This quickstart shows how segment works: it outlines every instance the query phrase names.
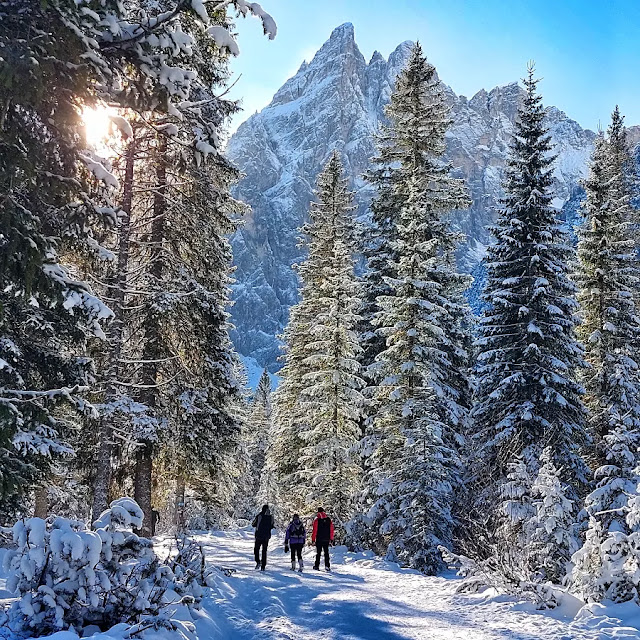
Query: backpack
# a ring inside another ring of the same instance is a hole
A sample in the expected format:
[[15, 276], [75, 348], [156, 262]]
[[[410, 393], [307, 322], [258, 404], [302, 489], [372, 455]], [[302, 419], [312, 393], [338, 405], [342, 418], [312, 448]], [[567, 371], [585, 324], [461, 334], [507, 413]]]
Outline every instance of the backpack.
[[331, 536], [331, 520], [327, 515], [326, 517], [317, 519], [316, 541], [321, 542], [330, 542]]
[[256, 527], [255, 537], [258, 539], [269, 539], [271, 536], [271, 530], [273, 526], [273, 516], [269, 514], [259, 514], [256, 517], [254, 526]]
[[290, 534], [290, 538], [300, 538], [305, 536], [305, 529], [302, 521], [298, 521], [297, 526], [293, 521], [291, 524]]

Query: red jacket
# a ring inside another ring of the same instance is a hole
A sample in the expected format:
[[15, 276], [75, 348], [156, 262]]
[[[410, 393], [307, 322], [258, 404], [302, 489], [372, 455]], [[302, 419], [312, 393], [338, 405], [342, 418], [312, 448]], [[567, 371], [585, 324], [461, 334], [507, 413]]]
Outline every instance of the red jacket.
[[[329, 530], [330, 540], [326, 541], [327, 542], [333, 542], [334, 538], [334, 525], [332, 521], [328, 517], [326, 513], [320, 512], [322, 513], [318, 513], [313, 523], [312, 537], [311, 539], [312, 543], [316, 542], [318, 530], [318, 523], [320, 519], [329, 519], [329, 523], [330, 525]], [[326, 542], [324, 540], [320, 540], [320, 542]]]

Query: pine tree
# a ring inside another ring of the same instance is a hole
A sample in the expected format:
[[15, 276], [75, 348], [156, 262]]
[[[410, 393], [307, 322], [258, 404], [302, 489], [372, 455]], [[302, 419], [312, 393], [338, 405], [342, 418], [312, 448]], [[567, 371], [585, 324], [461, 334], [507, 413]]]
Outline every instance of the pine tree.
[[348, 189], [339, 155], [335, 151], [317, 180], [316, 199], [311, 205], [310, 223], [303, 228], [309, 248], [309, 257], [301, 267], [301, 276], [304, 282], [318, 281], [318, 288], [312, 293], [318, 312], [313, 322], [306, 356], [302, 362], [304, 386], [300, 400], [305, 417], [305, 428], [301, 435], [304, 445], [300, 461], [300, 481], [306, 493], [306, 504], [327, 503], [337, 524], [346, 522], [352, 516], [352, 500], [359, 486], [359, 466], [352, 450], [359, 437], [359, 422], [363, 401], [360, 390], [364, 385], [357, 360], [359, 349], [356, 330], [358, 323], [359, 289], [354, 272], [355, 230], [352, 215], [352, 194]]
[[541, 457], [539, 470], [531, 488], [532, 503], [535, 513], [526, 525], [528, 530], [526, 549], [530, 569], [539, 574], [541, 579], [559, 584], [565, 576], [569, 562], [578, 545], [574, 524], [575, 518], [575, 509], [572, 501], [567, 498], [567, 488], [560, 479], [560, 471], [553, 462], [553, 454], [550, 448], [546, 448]]
[[373, 393], [374, 416], [369, 427], [365, 446], [374, 450], [368, 462], [366, 491], [373, 506], [374, 524], [402, 561], [433, 572], [442, 563], [436, 546], [451, 543], [453, 486], [458, 483], [459, 471], [458, 446], [470, 399], [461, 324], [468, 315], [460, 296], [468, 280], [455, 272], [453, 254], [460, 237], [453, 232], [446, 217], [452, 210], [469, 206], [462, 182], [450, 176], [450, 167], [441, 159], [445, 149], [445, 135], [450, 122], [435, 68], [424, 59], [420, 45], [415, 45], [408, 64], [398, 78], [387, 113], [391, 124], [384, 130], [380, 143], [380, 168], [374, 175], [374, 185], [379, 190], [373, 213], [386, 226], [388, 249], [383, 260], [370, 261], [369, 298], [374, 288], [376, 309], [372, 319], [376, 337], [383, 345], [369, 371], [375, 382]]
[[[221, 131], [228, 116], [238, 108], [236, 104], [217, 97], [215, 91], [227, 82], [227, 55], [238, 52], [230, 33], [224, 4], [205, 6], [194, 3], [171, 3], [172, 7], [143, 2], [136, 18], [141, 27], [135, 35], [113, 32], [102, 47], [114, 67], [124, 73], [120, 63], [126, 58], [137, 60], [143, 55], [139, 72], [145, 81], [135, 84], [136, 73], [130, 73], [121, 84], [128, 88], [118, 96], [138, 134], [132, 168], [124, 167], [124, 184], [136, 187], [127, 222], [119, 228], [118, 244], [129, 244], [128, 259], [114, 291], [126, 291], [119, 305], [128, 310], [122, 320], [127, 330], [119, 336], [129, 344], [116, 348], [139, 366], [130, 367], [133, 380], [123, 381], [117, 374], [106, 406], [119, 404], [129, 416], [128, 438], [137, 439], [134, 493], [145, 514], [144, 527], [150, 525], [154, 465], [161, 453], [170, 449], [171, 473], [175, 479], [176, 518], [182, 521], [186, 476], [201, 484], [207, 475], [216, 478], [227, 449], [238, 444], [239, 430], [231, 414], [232, 397], [240, 391], [233, 377], [227, 315], [230, 251], [226, 236], [236, 228], [230, 221], [245, 209], [228, 192], [238, 175], [220, 152]], [[258, 5], [238, 1], [232, 4], [242, 13], [258, 13], [272, 36], [276, 27]], [[174, 65], [169, 80], [162, 75], [168, 61]], [[111, 358], [108, 369], [117, 371]], [[109, 459], [107, 450], [98, 459]], [[135, 405], [137, 416], [127, 409]], [[145, 110], [143, 119], [135, 114]], [[127, 397], [125, 405], [118, 398]]]
[[[273, 415], [271, 392], [271, 380], [268, 372], [265, 368], [260, 378], [253, 397], [244, 440], [246, 444], [250, 459], [248, 471], [248, 482], [247, 497], [250, 504], [250, 513], [254, 513], [263, 502], [261, 493], [268, 453], [271, 446]], [[269, 500], [265, 500], [269, 504], [273, 504]], [[270, 481], [264, 486], [270, 485]]]
[[[640, 332], [633, 295], [638, 282], [637, 258], [632, 233], [632, 213], [629, 203], [631, 193], [626, 187], [630, 165], [621, 118], [616, 108], [607, 139], [600, 135], [596, 141], [589, 177], [585, 182], [586, 197], [582, 208], [584, 224], [579, 233], [580, 240], [578, 248], [579, 267], [575, 280], [580, 288], [578, 299], [581, 305], [582, 323], [577, 333], [585, 346], [585, 355], [590, 367], [585, 373], [586, 403], [589, 410], [588, 430], [594, 444], [593, 463], [596, 468], [608, 464], [611, 451], [604, 438], [614, 431], [627, 432], [629, 436], [640, 428], [640, 396], [638, 364], [634, 355]], [[624, 466], [631, 471], [636, 467], [633, 460], [624, 460]], [[630, 451], [638, 447], [630, 440]]]
[[222, 458], [235, 455], [241, 437], [240, 426], [234, 414], [234, 403], [241, 392], [239, 382], [234, 373], [234, 356], [230, 340], [228, 312], [231, 251], [226, 237], [235, 227], [230, 218], [242, 209], [229, 193], [230, 185], [235, 181], [236, 173], [221, 157], [194, 171], [192, 189], [184, 201], [184, 209], [179, 216], [169, 216], [170, 228], [180, 230], [180, 236], [171, 237], [172, 255], [182, 257], [175, 265], [174, 303], [170, 322], [173, 351], [182, 355], [181, 364], [190, 374], [176, 379], [180, 386], [168, 385], [166, 390], [177, 402], [167, 404], [173, 407], [173, 428], [170, 434], [169, 447], [173, 454], [176, 489], [176, 522], [180, 527], [185, 523], [178, 505], [184, 505], [184, 495], [190, 478], [205, 477], [218, 486], [221, 482]]
[[278, 481], [277, 466], [273, 457], [270, 452], [274, 451], [276, 432], [272, 423], [265, 445], [267, 450], [265, 458], [265, 463], [261, 470], [260, 479], [257, 495], [255, 502], [258, 505], [269, 504], [277, 524], [282, 518], [282, 514], [284, 513], [282, 497], [282, 490]]
[[265, 368], [260, 378], [253, 398], [251, 414], [249, 422], [252, 457], [252, 473], [257, 488], [260, 481], [260, 475], [264, 466], [268, 440], [272, 424], [273, 413], [271, 393], [271, 380], [268, 372]]
[[[69, 259], [71, 253], [102, 252], [94, 234], [96, 227], [113, 223], [115, 212], [108, 204], [109, 175], [94, 187], [82, 157], [81, 121], [78, 105], [95, 103], [95, 86], [105, 82], [104, 61], [91, 36], [93, 23], [74, 3], [7, 0], [0, 7], [0, 136], [0, 340], [0, 512], [3, 518], [32, 487], [44, 484], [53, 460], [71, 452], [68, 443], [81, 424], [81, 415], [94, 413], [84, 394], [93, 380], [92, 362], [85, 356], [88, 339], [105, 337], [100, 323], [112, 314], [95, 295], [89, 285], [80, 280]], [[99, 8], [100, 17], [114, 14], [112, 6]]]
[[531, 66], [525, 84], [526, 94], [519, 114], [506, 171], [504, 207], [492, 232], [497, 242], [488, 249], [486, 286], [484, 297], [487, 304], [479, 327], [477, 403], [472, 415], [476, 453], [474, 474], [476, 485], [473, 489], [480, 512], [489, 516], [495, 512], [496, 495], [508, 472], [508, 465], [516, 456], [523, 459], [532, 478], [537, 474], [540, 455], [545, 447], [550, 447], [552, 462], [561, 469], [561, 481], [570, 487], [568, 498], [573, 500], [582, 493], [586, 480], [586, 469], [579, 450], [585, 441], [585, 410], [582, 400], [582, 390], [575, 378], [577, 369], [584, 365], [583, 353], [575, 335], [575, 288], [567, 277], [567, 262], [571, 254], [566, 233], [561, 230], [556, 212], [551, 206], [552, 164], [550, 137], [544, 123], [545, 113]]
[[634, 213], [630, 205], [633, 179], [633, 170], [622, 119], [616, 107], [606, 136], [597, 139], [588, 180], [584, 183], [587, 195], [583, 208], [585, 221], [581, 234], [578, 254], [580, 261], [576, 279], [581, 288], [580, 299], [584, 321], [580, 328], [586, 347], [586, 355], [591, 368], [585, 373], [586, 399], [590, 412], [588, 424], [593, 443], [591, 459], [596, 487], [585, 499], [585, 508], [589, 522], [583, 549], [576, 556], [572, 582], [590, 600], [609, 598], [619, 601], [629, 599], [631, 591], [624, 563], [633, 555], [625, 539], [631, 531], [627, 523], [629, 497], [634, 495], [638, 482], [637, 473], [640, 419], [639, 370], [636, 356], [639, 328], [634, 299], [639, 274], [633, 232]]
[[[358, 288], [354, 273], [354, 222], [351, 216], [353, 195], [348, 191], [339, 156], [335, 152], [317, 179], [316, 202], [312, 203], [309, 223], [303, 227], [309, 252], [308, 259], [299, 267], [302, 283], [300, 304], [292, 311], [291, 321], [302, 323], [290, 329], [287, 338], [301, 337], [302, 344], [288, 342], [289, 351], [282, 373], [282, 387], [287, 394], [294, 382], [299, 385], [298, 397], [294, 400], [299, 421], [298, 437], [301, 445], [294, 474], [284, 481], [299, 486], [301, 504], [326, 503], [338, 525], [351, 517], [352, 499], [359, 483], [359, 467], [352, 450], [358, 439], [362, 399], [360, 390], [363, 385], [357, 360]], [[282, 415], [284, 394], [278, 393], [278, 416]], [[300, 333], [301, 325], [307, 329], [303, 337]]]

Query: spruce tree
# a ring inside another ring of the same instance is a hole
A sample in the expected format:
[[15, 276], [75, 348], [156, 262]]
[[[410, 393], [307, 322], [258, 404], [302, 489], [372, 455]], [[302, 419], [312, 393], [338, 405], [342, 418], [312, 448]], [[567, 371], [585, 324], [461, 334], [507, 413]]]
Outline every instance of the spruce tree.
[[[589, 410], [588, 431], [593, 441], [592, 463], [596, 469], [607, 463], [611, 449], [605, 442], [605, 437], [614, 431], [636, 432], [640, 426], [640, 395], [638, 363], [635, 354], [640, 332], [633, 295], [639, 275], [632, 229], [633, 220], [630, 202], [631, 193], [626, 187], [631, 167], [621, 118], [616, 108], [607, 139], [600, 135], [596, 141], [588, 179], [584, 183], [586, 195], [582, 208], [584, 223], [579, 232], [577, 281], [582, 321], [578, 334], [585, 346], [585, 357], [590, 366], [585, 373], [585, 401]], [[635, 466], [632, 460], [624, 463], [631, 472]], [[630, 441], [630, 449], [634, 451], [637, 445]]]
[[[100, 323], [112, 314], [78, 276], [70, 261], [71, 253], [102, 252], [95, 236], [96, 227], [113, 223], [116, 211], [108, 205], [110, 174], [94, 186], [81, 152], [84, 143], [79, 105], [96, 103], [95, 86], [105, 82], [105, 63], [92, 36], [94, 23], [74, 3], [7, 0], [0, 5], [0, 173], [0, 407], [0, 518], [23, 501], [25, 494], [35, 486], [45, 484], [53, 460], [71, 452], [68, 443], [81, 425], [81, 416], [94, 413], [84, 394], [93, 380], [93, 367], [86, 354], [88, 340], [105, 337]], [[100, 18], [113, 13], [112, 7], [99, 7]]]
[[622, 549], [628, 557], [631, 553], [628, 546], [621, 546], [621, 536], [631, 533], [627, 520], [629, 497], [634, 495], [637, 484], [638, 447], [640, 443], [640, 375], [636, 353], [640, 329], [636, 312], [634, 296], [638, 283], [637, 253], [633, 236], [634, 214], [630, 204], [632, 194], [633, 170], [622, 118], [616, 107], [606, 138], [601, 135], [597, 140], [592, 158], [589, 178], [585, 181], [586, 199], [583, 206], [584, 225], [581, 230], [578, 254], [580, 261], [576, 279], [580, 287], [583, 323], [580, 327], [590, 368], [585, 373], [586, 401], [590, 412], [588, 426], [592, 441], [590, 461], [594, 470], [595, 489], [586, 497], [585, 508], [590, 520], [583, 549], [576, 556], [572, 582], [590, 599], [611, 598], [616, 600], [627, 599], [629, 591], [627, 580], [616, 576], [622, 569], [610, 549]]
[[373, 452], [367, 463], [366, 499], [372, 506], [373, 525], [401, 561], [432, 572], [440, 567], [438, 544], [451, 544], [453, 485], [459, 483], [459, 433], [463, 431], [470, 396], [461, 323], [469, 316], [460, 296], [468, 281], [454, 270], [453, 254], [460, 239], [452, 230], [447, 217], [452, 210], [464, 208], [469, 204], [462, 182], [449, 176], [451, 167], [442, 160], [450, 120], [435, 68], [424, 59], [420, 45], [415, 45], [406, 68], [400, 74], [386, 114], [390, 121], [380, 140], [380, 168], [374, 175], [374, 185], [379, 190], [373, 213], [387, 229], [385, 258], [369, 262], [369, 297], [375, 288], [374, 335], [382, 346], [369, 370], [373, 388], [373, 415], [364, 446]]
[[327, 503], [337, 523], [346, 522], [352, 514], [352, 500], [359, 487], [359, 466], [353, 450], [359, 436], [359, 421], [363, 403], [360, 389], [364, 386], [357, 358], [359, 351], [357, 331], [359, 301], [359, 287], [354, 274], [355, 229], [353, 217], [352, 194], [348, 189], [339, 155], [335, 151], [317, 180], [316, 201], [311, 204], [310, 221], [303, 229], [309, 248], [309, 256], [299, 271], [304, 282], [318, 281], [318, 288], [313, 292], [318, 312], [311, 327], [306, 356], [302, 362], [304, 387], [300, 398], [305, 416], [304, 429], [301, 435], [304, 445], [300, 461], [300, 480], [306, 491], [306, 504]]
[[282, 416], [283, 402], [294, 381], [299, 385], [298, 395], [293, 402], [298, 420], [299, 451], [295, 472], [287, 481], [300, 488], [300, 503], [305, 504], [326, 503], [338, 523], [345, 522], [351, 515], [353, 497], [359, 487], [359, 466], [352, 450], [358, 439], [362, 405], [360, 367], [356, 359], [359, 351], [356, 329], [359, 319], [357, 311], [359, 305], [358, 288], [354, 273], [354, 222], [352, 216], [352, 195], [347, 186], [339, 156], [335, 151], [317, 180], [316, 199], [311, 206], [309, 223], [303, 227], [309, 252], [308, 259], [299, 267], [302, 281], [301, 301], [292, 312], [291, 322], [300, 322], [306, 329], [302, 336], [298, 325], [289, 331], [288, 337], [300, 337], [302, 344], [288, 341], [289, 352], [281, 374], [284, 393], [278, 392], [278, 415]]
[[522, 458], [531, 477], [536, 477], [542, 449], [549, 446], [551, 461], [561, 470], [561, 479], [570, 489], [568, 498], [573, 500], [582, 493], [587, 479], [579, 448], [585, 443], [585, 410], [582, 399], [582, 389], [576, 379], [576, 371], [584, 365], [583, 352], [575, 336], [576, 312], [575, 288], [566, 275], [572, 248], [551, 204], [553, 160], [551, 141], [544, 121], [545, 113], [531, 66], [525, 82], [526, 93], [519, 111], [504, 183], [503, 209], [492, 232], [496, 242], [489, 249], [486, 261], [487, 281], [484, 298], [487, 305], [479, 327], [477, 374], [478, 378], [477, 401], [473, 414], [475, 459], [473, 492], [481, 514], [493, 519], [497, 494], [508, 473], [508, 466], [516, 456]]
[[539, 575], [539, 579], [558, 584], [564, 579], [570, 560], [578, 545], [575, 527], [575, 508], [573, 502], [567, 498], [567, 487], [560, 479], [560, 471], [553, 462], [551, 448], [546, 448], [541, 456], [539, 471], [531, 487], [532, 505], [535, 512], [527, 524], [528, 529], [525, 550], [531, 571]]
[[250, 459], [248, 474], [248, 499], [251, 504], [251, 512], [257, 509], [261, 504], [259, 495], [263, 480], [263, 476], [267, 462], [267, 457], [273, 435], [272, 431], [273, 415], [271, 392], [271, 380], [268, 372], [265, 368], [260, 378], [253, 397], [244, 440], [246, 444]]

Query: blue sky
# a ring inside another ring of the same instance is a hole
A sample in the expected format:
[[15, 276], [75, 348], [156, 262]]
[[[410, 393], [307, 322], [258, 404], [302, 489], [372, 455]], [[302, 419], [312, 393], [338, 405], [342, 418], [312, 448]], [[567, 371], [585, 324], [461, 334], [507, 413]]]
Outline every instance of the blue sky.
[[640, 0], [276, 0], [259, 0], [278, 22], [278, 35], [273, 42], [263, 36], [257, 19], [237, 20], [240, 57], [231, 62], [234, 79], [240, 76], [230, 96], [243, 99], [244, 113], [235, 119], [234, 126], [267, 104], [284, 81], [295, 73], [303, 60], [309, 60], [329, 36], [333, 28], [345, 22], [353, 23], [358, 46], [367, 60], [377, 48], [385, 57], [402, 41], [419, 39], [430, 61], [437, 67], [440, 77], [457, 93], [470, 97], [482, 88], [488, 89], [522, 78], [528, 60], [535, 60], [545, 102], [559, 107], [583, 126], [594, 130], [601, 122], [605, 127], [615, 104], [619, 104], [628, 125], [640, 124]]

